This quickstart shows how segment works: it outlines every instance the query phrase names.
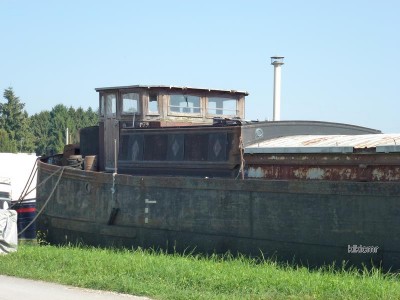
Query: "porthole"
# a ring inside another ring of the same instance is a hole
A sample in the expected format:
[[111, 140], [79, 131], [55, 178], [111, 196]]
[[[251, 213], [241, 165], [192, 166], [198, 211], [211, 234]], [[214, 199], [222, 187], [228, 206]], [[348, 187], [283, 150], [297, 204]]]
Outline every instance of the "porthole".
[[263, 136], [263, 130], [261, 128], [257, 128], [255, 131], [255, 138], [258, 139], [262, 138]]

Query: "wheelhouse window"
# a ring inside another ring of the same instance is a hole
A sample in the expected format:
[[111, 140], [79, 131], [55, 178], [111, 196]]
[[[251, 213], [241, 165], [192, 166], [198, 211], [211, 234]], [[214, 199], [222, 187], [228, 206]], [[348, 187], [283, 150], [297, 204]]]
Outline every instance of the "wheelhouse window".
[[151, 114], [159, 114], [158, 105], [158, 95], [154, 93], [150, 93], [149, 96], [148, 113]]
[[208, 108], [207, 113], [211, 115], [221, 115], [236, 116], [237, 114], [237, 99], [232, 98], [216, 97], [209, 97], [208, 100]]
[[200, 97], [198, 96], [190, 95], [172, 94], [174, 95], [170, 95], [169, 107], [169, 111], [173, 113], [194, 114], [200, 114], [201, 112]]
[[140, 113], [139, 104], [139, 93], [124, 93], [126, 94], [122, 94], [122, 113], [125, 114], [138, 114]]
[[105, 94], [107, 95], [102, 95], [100, 98], [100, 116], [104, 117], [109, 117], [116, 116], [116, 95], [114, 94]]
[[114, 94], [107, 94], [105, 100], [105, 111], [106, 117], [116, 116], [116, 95]]

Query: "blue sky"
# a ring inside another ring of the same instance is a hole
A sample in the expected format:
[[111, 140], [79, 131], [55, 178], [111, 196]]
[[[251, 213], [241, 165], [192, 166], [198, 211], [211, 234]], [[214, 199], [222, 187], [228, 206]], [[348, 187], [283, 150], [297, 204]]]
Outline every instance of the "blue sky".
[[10, 86], [26, 105], [29, 115], [51, 108], [60, 103], [69, 106], [98, 109], [98, 97], [93, 88], [106, 86], [144, 84], [171, 85], [243, 90], [249, 91], [246, 106], [246, 119], [272, 119], [273, 68], [270, 64], [270, 56], [285, 55], [285, 64], [282, 68], [282, 97], [281, 120], [316, 120], [340, 122], [375, 128], [387, 133], [400, 132], [399, 110], [400, 106], [400, 1], [342, 1], [256, 1], [208, 1], [117, 1], [26, 1], [0, 0], [0, 91]]

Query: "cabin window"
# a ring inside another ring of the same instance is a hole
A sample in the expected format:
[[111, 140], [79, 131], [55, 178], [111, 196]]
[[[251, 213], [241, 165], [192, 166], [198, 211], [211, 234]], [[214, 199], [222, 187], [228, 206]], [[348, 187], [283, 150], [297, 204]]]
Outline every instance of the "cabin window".
[[140, 113], [139, 106], [139, 93], [124, 93], [126, 94], [122, 94], [122, 113], [125, 114], [136, 114]]
[[208, 100], [208, 114], [215, 115], [225, 115], [236, 116], [237, 114], [237, 99], [230, 98], [216, 97], [209, 97]]
[[200, 101], [200, 97], [199, 96], [187, 95], [183, 95], [173, 94], [175, 95], [170, 95], [169, 110], [171, 112], [189, 114], [199, 114], [201, 111]]
[[148, 112], [150, 114], [159, 114], [158, 107], [158, 99], [157, 94], [150, 93], [149, 97]]
[[100, 99], [100, 116], [104, 116], [108, 117], [115, 116], [116, 114], [116, 98], [115, 94], [109, 94], [105, 95], [102, 95]]

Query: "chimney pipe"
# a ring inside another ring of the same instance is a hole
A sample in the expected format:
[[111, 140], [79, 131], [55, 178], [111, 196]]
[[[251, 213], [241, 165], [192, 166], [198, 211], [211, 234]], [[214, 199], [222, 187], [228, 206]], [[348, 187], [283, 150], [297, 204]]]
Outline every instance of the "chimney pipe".
[[271, 65], [274, 65], [274, 81], [273, 102], [273, 121], [280, 121], [280, 117], [281, 87], [281, 67], [284, 63], [283, 61], [284, 57], [282, 56], [274, 56], [272, 57], [271, 58]]

